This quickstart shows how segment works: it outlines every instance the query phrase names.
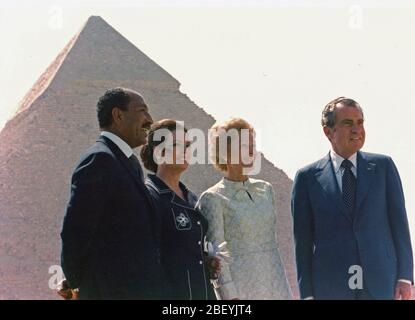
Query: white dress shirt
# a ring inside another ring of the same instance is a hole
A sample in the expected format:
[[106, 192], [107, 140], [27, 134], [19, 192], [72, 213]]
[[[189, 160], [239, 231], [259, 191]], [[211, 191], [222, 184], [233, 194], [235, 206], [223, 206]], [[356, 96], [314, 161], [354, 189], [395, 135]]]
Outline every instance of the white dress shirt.
[[130, 158], [133, 153], [133, 151], [132, 149], [126, 142], [116, 135], [110, 132], [106, 131], [102, 131], [100, 135], [104, 136], [109, 139], [117, 145], [126, 156], [128, 158]]

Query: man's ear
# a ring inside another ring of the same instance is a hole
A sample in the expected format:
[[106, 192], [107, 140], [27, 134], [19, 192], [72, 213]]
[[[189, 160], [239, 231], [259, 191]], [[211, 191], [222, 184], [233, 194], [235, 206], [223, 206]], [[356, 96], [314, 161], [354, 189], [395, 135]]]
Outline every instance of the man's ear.
[[124, 114], [123, 116], [122, 110], [117, 107], [115, 107], [112, 109], [112, 113], [113, 121], [114, 123], [118, 124], [122, 121]]
[[326, 126], [325, 127], [324, 125], [323, 130], [327, 138], [331, 141], [331, 137], [330, 139], [332, 130], [330, 127]]

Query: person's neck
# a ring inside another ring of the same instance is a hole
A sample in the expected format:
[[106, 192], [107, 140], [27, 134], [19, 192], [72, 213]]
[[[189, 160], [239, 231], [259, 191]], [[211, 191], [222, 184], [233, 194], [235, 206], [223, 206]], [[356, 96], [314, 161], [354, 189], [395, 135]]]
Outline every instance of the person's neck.
[[354, 153], [350, 154], [343, 153], [338, 151], [339, 150], [335, 150], [333, 147], [332, 151], [333, 150], [335, 154], [336, 154], [344, 159], [348, 160]]
[[228, 172], [227, 170], [226, 178], [231, 181], [239, 182], [243, 182], [247, 180], [248, 178], [248, 176], [242, 174], [242, 170], [239, 169], [241, 168], [235, 169], [231, 168], [233, 167], [228, 167]]
[[105, 131], [111, 133], [115, 135], [122, 140], [127, 144], [133, 149], [136, 147], [134, 146], [132, 146], [131, 143], [129, 143], [128, 139], [124, 136], [122, 132], [115, 127], [107, 127], [109, 128], [105, 128], [101, 129], [101, 131]]
[[172, 190], [177, 191], [181, 191], [179, 185], [181, 174], [180, 172], [177, 172], [169, 170], [163, 170], [165, 169], [159, 167], [156, 173], [156, 176], [160, 179]]
[[115, 128], [111, 127], [107, 127], [105, 128], [101, 128], [101, 131], [105, 131], [113, 134], [121, 138], [122, 138], [119, 132]]

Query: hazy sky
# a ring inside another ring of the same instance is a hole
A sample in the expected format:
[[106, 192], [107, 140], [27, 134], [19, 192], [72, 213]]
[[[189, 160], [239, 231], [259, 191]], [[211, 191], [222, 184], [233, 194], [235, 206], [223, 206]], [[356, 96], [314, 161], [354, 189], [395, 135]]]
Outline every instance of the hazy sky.
[[329, 151], [329, 145], [319, 124], [322, 107], [333, 98], [341, 95], [353, 97], [363, 106], [366, 118], [367, 141], [363, 150], [391, 155], [399, 168], [404, 186], [413, 238], [415, 234], [415, 172], [415, 155], [413, 122], [415, 117], [415, 84], [413, 79], [415, 72], [415, 5], [414, 1], [215, 1], [149, 1], [72, 1], [66, 4], [61, 1], [0, 1], [0, 38], [2, 42], [0, 53], [0, 129], [13, 114], [19, 101], [49, 64], [90, 15], [99, 15], [182, 83], [181, 91], [220, 121], [234, 115], [244, 117], [254, 125], [262, 138], [258, 145], [265, 155], [292, 178], [298, 168], [323, 156]]

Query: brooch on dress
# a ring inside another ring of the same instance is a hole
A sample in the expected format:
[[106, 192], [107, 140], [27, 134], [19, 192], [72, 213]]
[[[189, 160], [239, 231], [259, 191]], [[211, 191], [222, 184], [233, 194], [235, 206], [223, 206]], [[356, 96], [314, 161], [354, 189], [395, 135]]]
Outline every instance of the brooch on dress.
[[176, 228], [179, 230], [190, 230], [191, 228], [191, 223], [190, 219], [187, 214], [188, 213], [181, 212], [177, 215], [173, 209], [173, 213], [175, 218]]

